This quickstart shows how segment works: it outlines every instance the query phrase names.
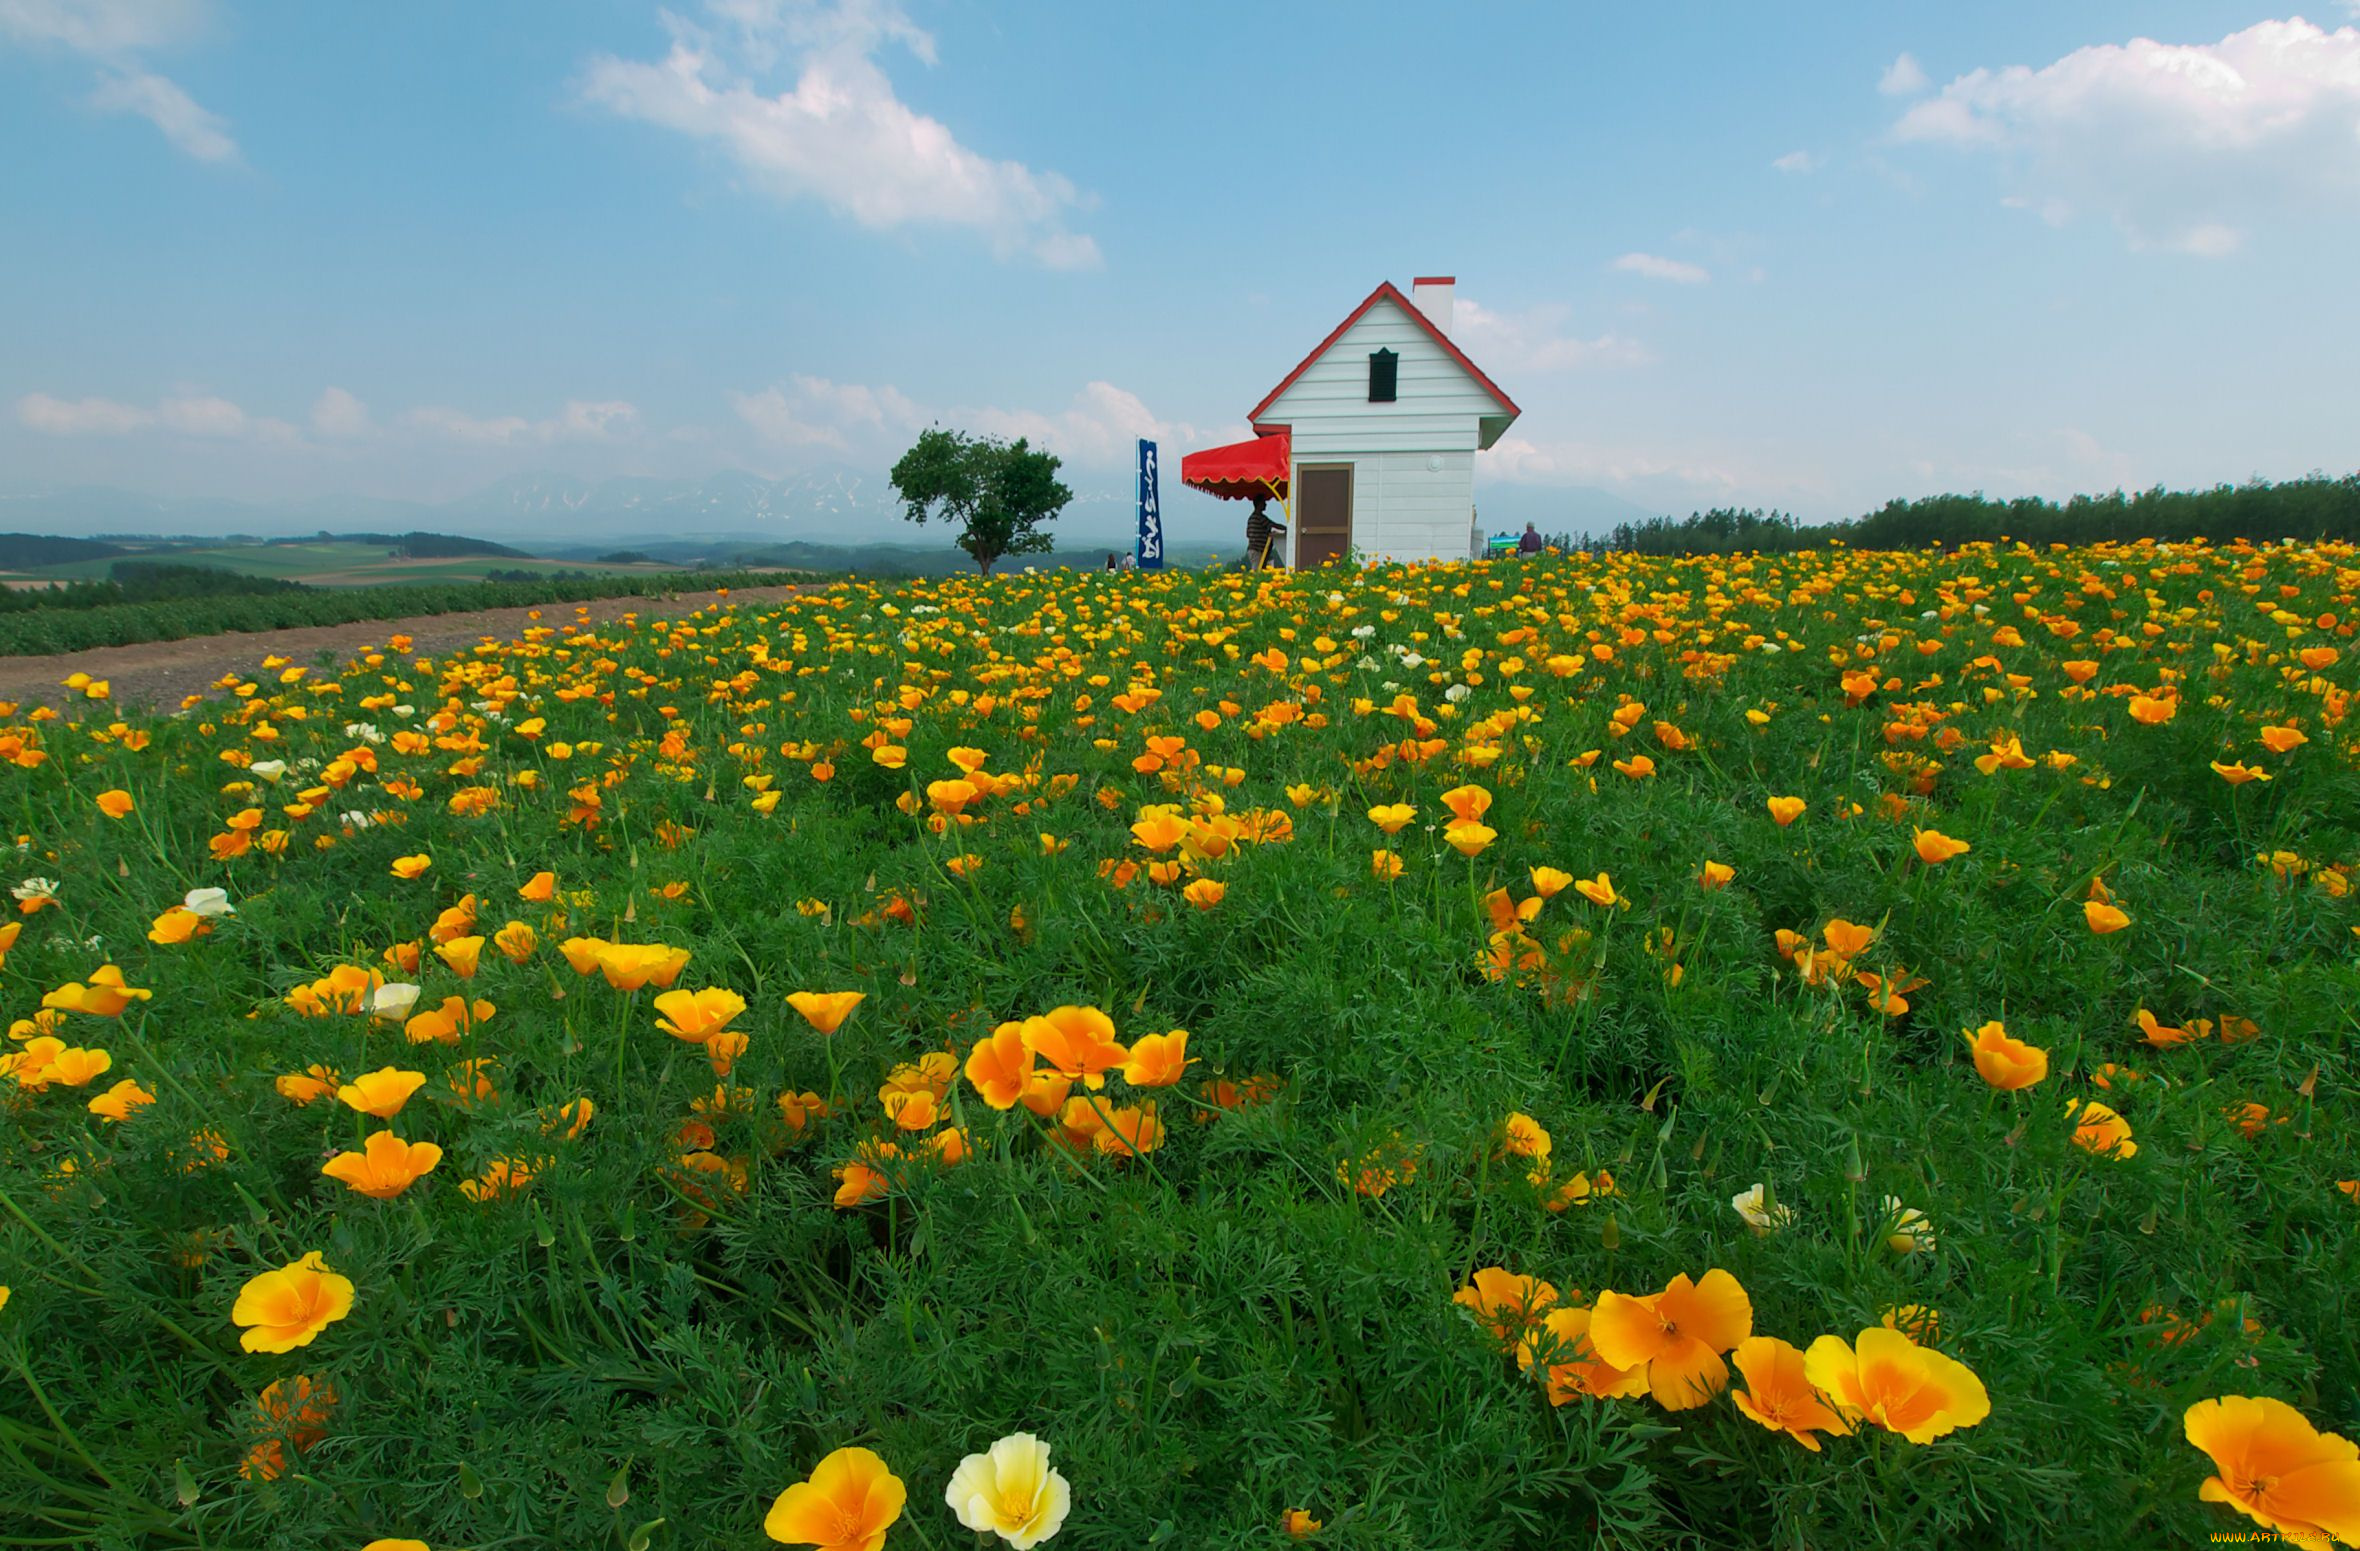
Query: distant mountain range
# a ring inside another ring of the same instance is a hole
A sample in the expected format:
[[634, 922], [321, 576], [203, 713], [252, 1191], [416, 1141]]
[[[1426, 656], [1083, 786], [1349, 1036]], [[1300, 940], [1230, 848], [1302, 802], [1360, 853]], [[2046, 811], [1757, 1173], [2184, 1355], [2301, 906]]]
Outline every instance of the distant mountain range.
[[[548, 473], [513, 476], [455, 501], [433, 503], [350, 496], [263, 502], [204, 497], [162, 497], [100, 487], [71, 487], [0, 496], [0, 531], [65, 535], [246, 535], [278, 537], [324, 531], [431, 531], [494, 539], [557, 558], [599, 550], [705, 543], [858, 545], [896, 542], [948, 548], [948, 531], [907, 525], [889, 485], [877, 473], [839, 466], [774, 480], [734, 469], [695, 479], [624, 477], [590, 480]], [[1491, 484], [1477, 489], [1477, 510], [1486, 530], [1516, 530], [1529, 519], [1546, 532], [1603, 533], [1619, 522], [1657, 514], [1601, 490]], [[1132, 491], [1073, 483], [1077, 494], [1053, 530], [1062, 545], [1128, 547], [1134, 521]], [[1172, 480], [1165, 491], [1168, 540], [1176, 547], [1242, 545], [1243, 508], [1184, 491]]]

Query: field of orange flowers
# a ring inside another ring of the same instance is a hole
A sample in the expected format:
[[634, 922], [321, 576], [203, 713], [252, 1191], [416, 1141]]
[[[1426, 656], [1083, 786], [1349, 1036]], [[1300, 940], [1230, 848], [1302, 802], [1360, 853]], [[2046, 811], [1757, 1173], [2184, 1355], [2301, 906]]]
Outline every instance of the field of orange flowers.
[[593, 626], [557, 609], [523, 638], [428, 660], [399, 638], [346, 663], [267, 662], [174, 716], [117, 716], [100, 682], [0, 713], [0, 805], [19, 852], [1, 965], [0, 1545], [199, 1548], [1256, 1547], [2170, 1545], [2246, 1528], [2360, 1543], [2360, 1112], [2360, 728], [2353, 723], [2360, 553], [2291, 543], [1517, 562], [1282, 575], [1091, 573], [838, 586], [781, 603]]

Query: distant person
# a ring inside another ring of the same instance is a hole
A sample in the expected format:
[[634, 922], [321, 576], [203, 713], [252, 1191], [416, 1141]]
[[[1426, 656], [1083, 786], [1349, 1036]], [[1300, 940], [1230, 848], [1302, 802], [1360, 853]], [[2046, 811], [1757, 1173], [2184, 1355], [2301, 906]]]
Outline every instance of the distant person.
[[1108, 571], [1115, 571], [1121, 569], [1121, 562], [1116, 552], [1107, 552], [1104, 569]]
[[1516, 549], [1521, 554], [1536, 554], [1541, 552], [1544, 547], [1544, 543], [1534, 524], [1528, 521], [1523, 533], [1517, 542]]
[[1286, 531], [1283, 525], [1270, 518], [1267, 512], [1268, 495], [1256, 494], [1252, 499], [1252, 509], [1248, 519], [1246, 534], [1248, 550], [1247, 569], [1257, 569], [1284, 564], [1280, 541]]

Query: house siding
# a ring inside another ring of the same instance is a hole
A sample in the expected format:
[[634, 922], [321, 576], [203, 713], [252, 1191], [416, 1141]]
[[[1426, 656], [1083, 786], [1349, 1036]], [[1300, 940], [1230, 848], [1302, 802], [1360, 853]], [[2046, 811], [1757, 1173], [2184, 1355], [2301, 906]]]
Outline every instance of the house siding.
[[[1363, 553], [1397, 559], [1464, 558], [1470, 551], [1473, 516], [1472, 475], [1482, 416], [1500, 414], [1499, 404], [1396, 303], [1387, 298], [1374, 305], [1272, 402], [1257, 422], [1290, 426], [1295, 465], [1349, 463], [1354, 469], [1353, 545]], [[1368, 355], [1384, 347], [1400, 356], [1395, 402], [1368, 402]]]

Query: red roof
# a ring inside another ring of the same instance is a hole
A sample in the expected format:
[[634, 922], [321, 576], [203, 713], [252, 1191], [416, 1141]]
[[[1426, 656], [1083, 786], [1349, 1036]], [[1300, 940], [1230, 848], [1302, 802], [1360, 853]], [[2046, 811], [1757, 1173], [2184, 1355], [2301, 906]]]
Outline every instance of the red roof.
[[1249, 413], [1248, 421], [1258, 423], [1274, 402], [1355, 323], [1381, 300], [1391, 299], [1463, 369], [1512, 417], [1521, 414], [1517, 405], [1428, 318], [1411, 299], [1389, 281], [1383, 283], [1360, 304]]
[[1288, 488], [1291, 451], [1290, 433], [1282, 427], [1252, 439], [1184, 455], [1180, 477], [1185, 485], [1206, 491], [1224, 499], [1247, 499], [1257, 495], [1276, 494], [1283, 498]]

